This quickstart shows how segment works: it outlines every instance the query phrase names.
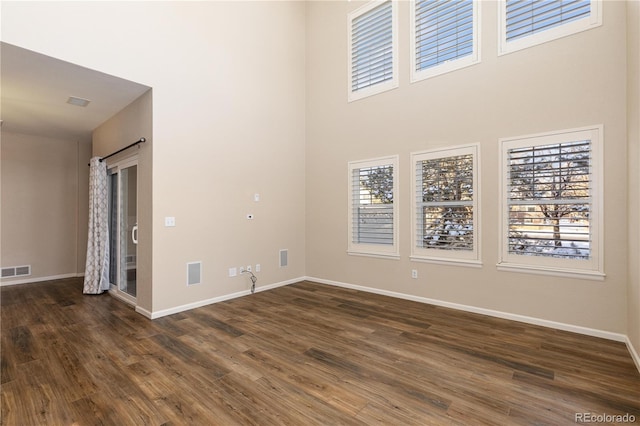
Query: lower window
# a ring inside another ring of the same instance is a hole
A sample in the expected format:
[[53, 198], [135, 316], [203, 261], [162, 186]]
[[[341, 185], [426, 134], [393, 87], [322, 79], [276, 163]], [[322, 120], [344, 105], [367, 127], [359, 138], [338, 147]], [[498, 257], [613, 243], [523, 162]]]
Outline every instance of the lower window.
[[349, 162], [349, 234], [348, 253], [353, 254], [399, 257], [398, 243], [397, 184], [398, 156], [375, 159]]
[[518, 268], [565, 275], [579, 274], [602, 278], [601, 219], [602, 156], [601, 150], [602, 126], [564, 131], [501, 140], [502, 166], [502, 237], [500, 266], [506, 268]]
[[412, 163], [415, 200], [412, 219], [413, 239], [411, 260], [479, 264], [478, 219], [478, 145], [470, 145], [451, 148], [438, 149], [411, 154]]

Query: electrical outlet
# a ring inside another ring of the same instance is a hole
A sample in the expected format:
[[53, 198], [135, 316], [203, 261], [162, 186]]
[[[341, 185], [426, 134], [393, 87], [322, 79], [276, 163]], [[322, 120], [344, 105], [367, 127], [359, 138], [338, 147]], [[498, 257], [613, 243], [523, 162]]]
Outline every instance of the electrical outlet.
[[413, 279], [417, 279], [418, 277], [418, 271], [415, 269], [414, 268], [411, 272], [411, 275]]
[[229, 268], [229, 277], [233, 277], [237, 276], [237, 269], [235, 268]]
[[242, 266], [239, 268], [239, 272], [241, 273], [244, 273], [246, 270], [244, 266]]
[[260, 264], [256, 264], [255, 268], [255, 272], [260, 272], [261, 270], [261, 266]]
[[251, 265], [249, 265], [246, 267], [246, 271], [248, 272], [252, 272], [252, 268]]

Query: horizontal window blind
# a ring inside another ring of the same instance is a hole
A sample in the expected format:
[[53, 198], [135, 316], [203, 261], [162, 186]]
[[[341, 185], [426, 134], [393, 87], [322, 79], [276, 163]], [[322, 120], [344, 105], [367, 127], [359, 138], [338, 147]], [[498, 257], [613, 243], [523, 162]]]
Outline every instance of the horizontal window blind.
[[507, 42], [511, 41], [547, 30], [570, 22], [589, 17], [591, 13], [591, 0], [506, 0], [506, 38]]
[[422, 248], [434, 248], [446, 250], [474, 250], [473, 189], [473, 154], [462, 155], [425, 160], [416, 162], [416, 197], [417, 201], [416, 246]]
[[393, 79], [393, 46], [392, 1], [387, 1], [379, 6], [353, 19], [351, 29], [351, 59], [352, 65], [351, 69], [352, 91], [353, 92]]
[[591, 141], [576, 141], [565, 143], [533, 146], [508, 150], [508, 214], [509, 252], [515, 254], [575, 259], [589, 259], [591, 239], [590, 227], [591, 199]]
[[473, 37], [473, 0], [420, 0], [415, 2], [415, 67], [417, 71], [432, 67], [442, 63], [464, 57], [472, 54], [474, 42]]
[[379, 166], [354, 169], [352, 173], [352, 201], [353, 205], [352, 242], [359, 244], [371, 244], [394, 245], [393, 188], [393, 165]]

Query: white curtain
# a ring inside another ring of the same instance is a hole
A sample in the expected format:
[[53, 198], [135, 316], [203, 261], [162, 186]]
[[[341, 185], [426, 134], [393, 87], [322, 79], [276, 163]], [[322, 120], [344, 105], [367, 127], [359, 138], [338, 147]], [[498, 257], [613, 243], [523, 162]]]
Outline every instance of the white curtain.
[[93, 157], [90, 162], [90, 178], [89, 195], [90, 199], [89, 212], [89, 223], [87, 251], [83, 294], [99, 294], [109, 289], [109, 240], [108, 217], [108, 180], [106, 163], [99, 161], [99, 157]]

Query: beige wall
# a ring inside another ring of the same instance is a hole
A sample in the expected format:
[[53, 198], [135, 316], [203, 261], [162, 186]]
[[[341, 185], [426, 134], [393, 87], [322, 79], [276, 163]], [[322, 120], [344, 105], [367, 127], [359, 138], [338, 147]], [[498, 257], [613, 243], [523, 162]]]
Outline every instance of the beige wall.
[[[346, 14], [360, 6], [361, 2], [310, 2], [307, 8], [307, 272], [308, 276], [556, 322], [624, 334], [627, 327], [627, 273], [626, 254], [627, 230], [618, 225], [627, 221], [626, 204], [626, 50], [625, 3], [604, 1], [604, 26], [509, 55], [497, 57], [497, 2], [482, 2], [481, 64], [412, 84], [409, 80], [409, 2], [399, 2], [400, 88], [347, 104], [347, 77]], [[605, 202], [605, 278], [604, 282], [497, 271], [499, 183], [498, 138], [580, 127], [595, 124], [604, 124]], [[434, 147], [476, 143], [480, 143], [481, 205], [481, 269], [410, 262], [410, 153]], [[400, 154], [400, 260], [387, 260], [347, 255], [347, 161]], [[411, 279], [411, 269], [418, 269], [419, 279]]]
[[107, 159], [107, 164], [111, 165], [118, 161], [134, 156], [138, 158], [137, 177], [138, 236], [137, 259], [137, 305], [146, 311], [152, 312], [152, 250], [153, 246], [152, 221], [152, 176], [153, 131], [152, 126], [152, 91], [149, 90], [113, 117], [93, 131], [93, 155], [102, 157], [110, 154], [144, 137], [146, 142]]
[[77, 227], [77, 257], [78, 273], [84, 274], [86, 263], [87, 244], [88, 234], [89, 208], [89, 170], [88, 163], [91, 157], [92, 145], [89, 141], [78, 143], [78, 154], [77, 159], [78, 163], [77, 167], [78, 173], [78, 204]]
[[[3, 41], [152, 87], [153, 91], [153, 126], [152, 225], [153, 250], [152, 257], [153, 292], [150, 311], [158, 312], [248, 290], [251, 284], [247, 276], [228, 278], [229, 267], [261, 263], [258, 286], [283, 282], [305, 275], [305, 205], [304, 200], [305, 142], [305, 6], [303, 2], [42, 2], [38, 3], [2, 2], [2, 35]], [[193, 261], [203, 261], [203, 284], [186, 287], [186, 263]], [[278, 249], [289, 249], [289, 267], [278, 268]], [[174, 216], [178, 225], [172, 229], [164, 227], [165, 216]], [[253, 202], [253, 193], [261, 194], [261, 202]], [[248, 212], [255, 215], [253, 222], [246, 219]]]
[[[627, 7], [627, 23], [629, 30], [627, 37], [628, 47], [628, 140], [629, 154], [628, 158], [629, 170], [629, 199], [628, 203], [629, 219], [629, 278], [628, 301], [628, 336], [634, 347], [637, 354], [640, 354], [640, 201], [640, 2], [628, 2]], [[640, 363], [640, 358], [635, 361]]]
[[2, 172], [1, 179], [2, 191], [1, 210], [2, 248], [1, 259], [2, 267], [32, 265], [32, 276], [2, 279], [3, 283], [27, 280], [39, 280], [51, 277], [69, 276], [83, 273], [85, 265], [88, 206], [88, 166], [90, 143], [55, 139], [46, 137], [3, 132], [1, 150]]
[[[627, 206], [627, 172], [637, 179], [640, 172], [623, 161], [628, 152], [638, 159], [638, 95], [625, 95], [635, 85], [632, 74], [627, 75], [627, 49], [631, 54], [630, 71], [637, 73], [637, 36], [627, 47], [626, 8], [634, 11], [627, 19], [637, 21], [637, 5], [605, 1], [603, 27], [497, 58], [496, 2], [482, 2], [482, 63], [471, 67], [414, 84], [409, 83], [407, 25], [400, 30], [400, 88], [349, 104], [347, 98], [346, 16], [359, 2], [315, 2], [47, 2], [35, 3], [3, 2], [2, 25], [3, 41], [153, 87], [153, 169], [144, 173], [151, 196], [140, 238], [154, 242], [146, 251], [147, 283], [139, 298], [142, 308], [154, 314], [248, 290], [247, 277], [227, 278], [228, 267], [261, 263], [258, 285], [284, 282], [304, 275], [617, 333], [628, 334], [637, 347], [640, 341], [638, 286], [640, 272], [629, 266], [640, 263], [638, 208], [640, 194], [629, 185], [629, 214]], [[601, 282], [497, 271], [498, 138], [584, 126], [603, 123], [605, 131], [605, 280]], [[482, 269], [410, 262], [409, 153], [434, 147], [479, 142], [481, 149]], [[392, 154], [400, 154], [401, 206], [400, 232], [401, 260], [395, 261], [347, 256], [346, 162]], [[131, 137], [102, 138], [136, 126], [122, 123], [127, 113], [96, 131], [96, 154], [104, 155]], [[186, 288], [186, 262], [203, 261], [203, 284]], [[290, 267], [277, 268], [278, 249], [289, 248]], [[400, 22], [408, 22], [408, 3], [400, 2]], [[176, 228], [164, 228], [165, 216], [176, 216]], [[410, 279], [410, 269], [418, 269], [420, 279]], [[630, 223], [631, 236], [619, 223]], [[262, 195], [259, 204], [253, 201], [254, 192]], [[245, 214], [253, 213], [257, 219], [247, 222]]]

